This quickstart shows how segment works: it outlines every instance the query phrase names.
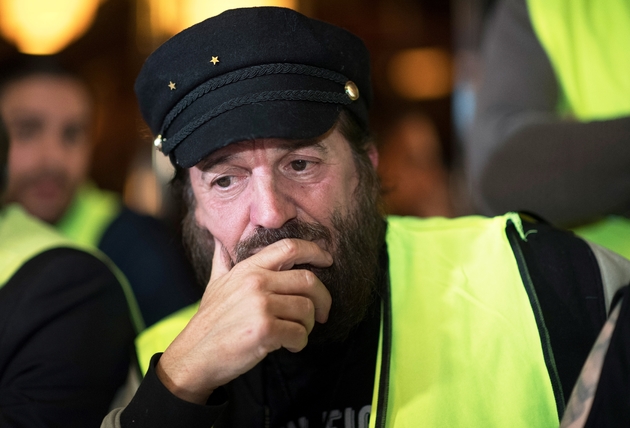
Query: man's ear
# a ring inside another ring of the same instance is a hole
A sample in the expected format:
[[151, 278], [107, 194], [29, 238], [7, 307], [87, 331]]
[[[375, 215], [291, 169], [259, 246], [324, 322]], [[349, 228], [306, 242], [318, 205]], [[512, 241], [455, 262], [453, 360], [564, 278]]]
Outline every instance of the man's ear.
[[379, 157], [378, 151], [375, 145], [376, 144], [370, 144], [370, 145], [367, 149], [367, 153], [369, 157], [374, 168], [375, 169], [377, 169], [378, 165]]

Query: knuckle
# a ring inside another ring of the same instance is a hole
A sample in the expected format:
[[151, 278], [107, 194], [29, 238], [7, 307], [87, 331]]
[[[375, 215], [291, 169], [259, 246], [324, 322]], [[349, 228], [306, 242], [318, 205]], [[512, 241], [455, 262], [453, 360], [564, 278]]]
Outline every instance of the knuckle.
[[272, 352], [280, 348], [280, 345], [274, 341], [270, 341], [269, 343], [260, 344], [255, 348], [254, 352], [257, 359], [261, 360], [266, 357], [268, 353]]
[[270, 303], [269, 299], [265, 296], [260, 294], [255, 294], [257, 295], [252, 296], [252, 307], [258, 312], [259, 316], [265, 320], [270, 310]]
[[[255, 326], [255, 336], [260, 340], [270, 337], [272, 335], [273, 327], [273, 322], [269, 319], [267, 317], [263, 317]], [[264, 339], [263, 342], [267, 342]]]
[[261, 273], [255, 272], [249, 275], [247, 279], [247, 286], [250, 290], [254, 291], [259, 292], [263, 290], [265, 285], [265, 279], [264, 277]]
[[300, 324], [296, 324], [294, 335], [294, 346], [297, 350], [301, 350], [307, 345], [308, 341], [308, 331], [306, 327]]
[[311, 299], [307, 298], [302, 298], [301, 301], [302, 309], [302, 313], [306, 314], [309, 318], [313, 315], [315, 311], [315, 307], [313, 302]]
[[289, 239], [284, 239], [280, 242], [282, 242], [282, 246], [281, 247], [286, 256], [291, 257], [295, 256], [298, 252], [299, 248], [298, 244], [295, 240]]
[[305, 284], [309, 289], [314, 287], [319, 280], [315, 274], [311, 271], [307, 270], [303, 270], [304, 280]]
[[302, 325], [296, 323], [291, 326], [287, 331], [287, 335], [283, 341], [282, 345], [287, 349], [292, 352], [297, 352], [302, 350], [307, 345], [308, 341], [308, 331], [306, 327]]

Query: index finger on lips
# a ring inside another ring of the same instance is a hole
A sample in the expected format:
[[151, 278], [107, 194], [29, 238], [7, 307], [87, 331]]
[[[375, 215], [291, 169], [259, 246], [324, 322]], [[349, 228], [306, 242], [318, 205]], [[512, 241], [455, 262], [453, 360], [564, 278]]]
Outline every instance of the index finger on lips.
[[260, 252], [249, 258], [249, 262], [265, 269], [278, 271], [291, 269], [295, 264], [310, 264], [317, 267], [329, 267], [334, 262], [329, 252], [322, 249], [314, 242], [298, 239], [283, 239], [263, 248]]

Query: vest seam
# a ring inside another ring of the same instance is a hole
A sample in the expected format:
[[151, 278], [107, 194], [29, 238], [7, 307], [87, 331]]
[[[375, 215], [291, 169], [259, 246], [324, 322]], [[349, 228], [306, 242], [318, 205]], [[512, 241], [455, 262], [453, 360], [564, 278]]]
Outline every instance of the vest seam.
[[511, 220], [508, 220], [506, 227], [506, 233], [509, 242], [512, 248], [519, 272], [520, 272], [523, 285], [528, 297], [530, 304], [538, 329], [544, 360], [552, 387], [559, 419], [561, 419], [565, 409], [565, 400], [555, 361], [548, 331], [546, 327], [539, 301], [523, 254], [519, 244], [520, 237], [515, 234], [515, 226]]

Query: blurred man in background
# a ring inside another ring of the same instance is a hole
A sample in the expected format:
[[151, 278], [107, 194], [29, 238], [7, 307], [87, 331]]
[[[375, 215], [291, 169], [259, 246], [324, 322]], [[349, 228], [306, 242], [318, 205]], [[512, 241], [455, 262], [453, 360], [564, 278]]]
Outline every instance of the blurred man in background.
[[162, 224], [155, 219], [135, 213], [123, 206], [118, 195], [100, 190], [87, 180], [92, 150], [93, 101], [86, 85], [78, 76], [65, 69], [54, 58], [40, 57], [22, 57], [4, 66], [0, 71], [0, 111], [5, 118], [9, 132], [13, 141], [9, 155], [9, 176], [5, 202], [18, 202], [31, 214], [55, 226], [65, 235], [78, 242], [97, 247], [110, 257], [123, 272], [131, 284], [146, 323], [150, 325], [165, 316], [197, 300], [200, 296], [200, 291], [176, 240]]
[[[16, 204], [4, 206], [0, 205], [0, 427], [21, 427], [52, 426], [75, 427], [95, 426], [107, 411], [119, 389], [124, 383], [133, 360], [133, 341], [142, 321], [138, 316], [133, 323], [130, 310], [137, 312], [134, 302], [127, 302], [123, 288], [111, 263], [99, 253], [88, 253], [44, 223], [27, 214]], [[4, 125], [0, 121], [0, 196], [5, 188], [8, 138]]]
[[511, 210], [526, 210], [535, 212], [556, 225], [574, 228], [579, 235], [630, 258], [630, 125], [630, 48], [630, 1], [616, 0], [594, 4], [587, 0], [503, 0], [498, 2], [488, 24], [483, 44], [483, 75], [472, 133], [467, 141], [467, 158], [474, 199], [482, 213], [492, 215]]
[[428, 116], [420, 111], [410, 110], [396, 119], [383, 135], [379, 150], [379, 158], [378, 173], [381, 180], [385, 205], [388, 214], [423, 217], [440, 216], [452, 217], [454, 213], [449, 182], [449, 173], [443, 161], [441, 144], [436, 127]]

